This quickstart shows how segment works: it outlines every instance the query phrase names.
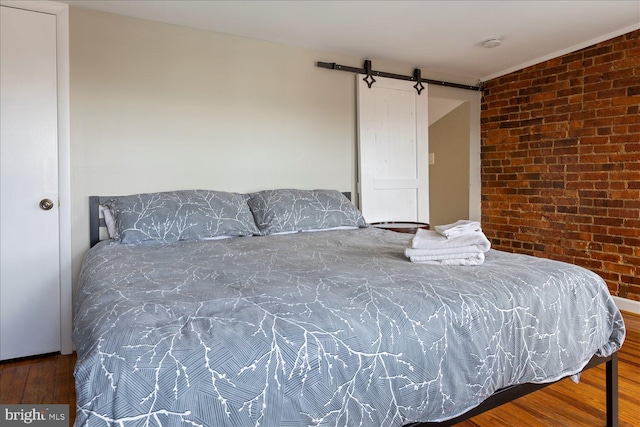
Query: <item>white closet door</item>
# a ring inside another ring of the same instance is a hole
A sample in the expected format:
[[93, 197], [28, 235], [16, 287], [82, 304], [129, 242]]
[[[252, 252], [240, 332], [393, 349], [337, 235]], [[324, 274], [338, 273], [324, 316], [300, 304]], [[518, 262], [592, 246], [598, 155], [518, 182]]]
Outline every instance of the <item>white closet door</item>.
[[[58, 199], [57, 83], [56, 68], [56, 16], [1, 6], [0, 11], [0, 91], [1, 101], [0, 112], [1, 134], [0, 249], [0, 360], [60, 351], [60, 277]], [[50, 199], [54, 204], [47, 210], [40, 207], [40, 201]]]
[[360, 207], [367, 222], [390, 221], [412, 221], [429, 222], [428, 141], [428, 94], [426, 89], [419, 95], [413, 87], [414, 82], [376, 77], [376, 81], [370, 89], [362, 79], [366, 76], [359, 75], [358, 80], [358, 130]]

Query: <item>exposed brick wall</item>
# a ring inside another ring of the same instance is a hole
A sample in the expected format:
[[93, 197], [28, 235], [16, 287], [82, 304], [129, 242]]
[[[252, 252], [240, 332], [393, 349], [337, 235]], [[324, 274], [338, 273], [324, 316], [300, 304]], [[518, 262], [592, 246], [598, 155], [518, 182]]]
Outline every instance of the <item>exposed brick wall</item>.
[[590, 269], [605, 278], [612, 294], [640, 301], [640, 30], [638, 30], [561, 57], [550, 60], [486, 82], [482, 104], [482, 215], [483, 229], [496, 249], [528, 254], [570, 262]]

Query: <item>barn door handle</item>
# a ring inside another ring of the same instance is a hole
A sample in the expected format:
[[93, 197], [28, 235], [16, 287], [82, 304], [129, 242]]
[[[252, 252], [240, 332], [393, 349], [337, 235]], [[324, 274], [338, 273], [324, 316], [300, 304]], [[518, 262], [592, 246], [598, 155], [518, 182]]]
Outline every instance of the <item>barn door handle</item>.
[[46, 210], [51, 210], [54, 206], [54, 202], [50, 199], [42, 199], [39, 204], [39, 207], [43, 210], [48, 211]]

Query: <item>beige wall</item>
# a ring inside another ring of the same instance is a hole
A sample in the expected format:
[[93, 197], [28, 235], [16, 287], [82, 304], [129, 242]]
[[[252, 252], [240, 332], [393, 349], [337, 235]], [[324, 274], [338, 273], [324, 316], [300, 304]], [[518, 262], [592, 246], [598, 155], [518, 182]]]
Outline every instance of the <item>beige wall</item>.
[[470, 134], [470, 102], [465, 102], [430, 126], [429, 131], [430, 152], [435, 154], [435, 164], [430, 165], [430, 222], [432, 226], [450, 223], [460, 219], [469, 219], [469, 190], [470, 176], [469, 172], [470, 154], [469, 146]]
[[75, 8], [71, 8], [70, 19], [71, 93], [71, 130], [73, 262], [76, 273], [88, 243], [88, 196], [193, 188], [246, 192], [278, 187], [353, 189], [355, 180], [355, 92], [353, 75], [317, 68], [314, 63], [319, 60], [354, 62], [353, 58], [331, 56], [318, 52]]
[[[70, 15], [72, 246], [74, 271], [77, 276], [82, 257], [88, 248], [88, 195], [111, 195], [193, 188], [246, 192], [270, 188], [332, 188], [355, 192], [356, 168], [356, 125], [355, 78], [353, 74], [322, 69], [315, 66], [316, 61], [333, 62], [360, 67], [363, 59], [270, 43], [71, 7]], [[413, 67], [386, 63], [370, 57], [376, 69], [402, 74], [412, 74]], [[447, 80], [448, 76], [422, 72], [425, 77]]]

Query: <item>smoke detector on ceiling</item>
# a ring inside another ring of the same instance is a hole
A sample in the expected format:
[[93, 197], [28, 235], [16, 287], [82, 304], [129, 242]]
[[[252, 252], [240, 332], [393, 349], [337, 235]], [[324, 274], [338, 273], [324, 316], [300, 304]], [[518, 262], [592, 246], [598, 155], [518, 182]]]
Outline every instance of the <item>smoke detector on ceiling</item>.
[[493, 48], [497, 47], [501, 45], [502, 41], [500, 38], [490, 38], [483, 43], [483, 47], [486, 48]]

